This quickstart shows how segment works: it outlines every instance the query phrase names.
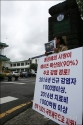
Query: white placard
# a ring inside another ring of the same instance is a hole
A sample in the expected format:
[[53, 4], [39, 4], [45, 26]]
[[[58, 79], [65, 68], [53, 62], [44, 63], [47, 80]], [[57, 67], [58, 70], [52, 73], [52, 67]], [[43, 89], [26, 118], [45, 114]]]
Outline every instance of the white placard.
[[53, 54], [46, 57], [46, 56], [39, 59], [37, 75], [36, 80], [36, 82], [34, 94], [33, 109], [38, 112], [52, 120], [59, 124], [68, 125], [75, 125], [82, 124], [82, 112], [83, 114], [82, 105], [82, 92], [83, 86], [82, 88], [83, 76], [83, 59], [82, 61], [83, 55], [83, 48], [81, 47], [79, 48], [78, 48], [62, 52], [61, 52], [57, 54]]

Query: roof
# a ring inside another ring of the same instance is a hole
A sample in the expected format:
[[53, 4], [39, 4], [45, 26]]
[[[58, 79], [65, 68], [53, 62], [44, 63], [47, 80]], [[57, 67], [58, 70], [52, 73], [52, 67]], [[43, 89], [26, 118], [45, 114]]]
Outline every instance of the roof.
[[11, 63], [15, 63], [26, 62], [30, 60], [23, 60], [21, 61], [11, 61]]
[[32, 59], [39, 58], [45, 56], [45, 54], [43, 54], [41, 55], [30, 58]]
[[0, 55], [0, 61], [9, 61], [10, 59], [3, 55]]
[[0, 42], [0, 46], [3, 47], [7, 47], [9, 46], [5, 43]]

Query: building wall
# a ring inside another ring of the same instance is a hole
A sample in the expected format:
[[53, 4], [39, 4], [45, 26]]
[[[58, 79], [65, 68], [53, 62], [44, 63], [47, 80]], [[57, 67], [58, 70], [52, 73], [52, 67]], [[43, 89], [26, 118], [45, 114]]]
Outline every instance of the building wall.
[[4, 48], [0, 48], [0, 55], [4, 55]]
[[32, 58], [29, 60], [20, 61], [14, 62], [8, 62], [10, 61], [3, 62], [3, 66], [5, 67], [9, 67], [7, 68], [10, 69], [12, 71], [25, 72], [23, 71], [28, 72], [29, 70], [30, 64], [33, 63], [38, 64], [39, 58], [40, 58], [39, 55], [37, 59], [37, 57]]
[[32, 63], [38, 64], [39, 58], [41, 57], [36, 58], [32, 59]]
[[2, 62], [2, 66], [10, 68], [11, 65], [9, 61], [4, 61], [6, 62]]
[[38, 61], [37, 60], [39, 59], [35, 58], [33, 60], [32, 58], [32, 63], [38, 64], [37, 63]]
[[29, 69], [29, 65], [25, 65], [27, 66], [16, 66], [10, 67], [10, 70], [22, 72], [20, 71], [27, 71]]
[[30, 61], [24, 60], [26, 61], [23, 61], [11, 62], [10, 70], [21, 72], [22, 72], [26, 71], [27, 73], [30, 66]]

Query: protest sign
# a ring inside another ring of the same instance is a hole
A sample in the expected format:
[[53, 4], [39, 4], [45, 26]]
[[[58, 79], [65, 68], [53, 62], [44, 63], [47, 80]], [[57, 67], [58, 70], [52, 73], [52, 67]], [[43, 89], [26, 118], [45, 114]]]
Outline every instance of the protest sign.
[[70, 50], [69, 50], [55, 54], [54, 54], [47, 56], [42, 57], [39, 59], [37, 75], [36, 80], [36, 82], [34, 94], [33, 109], [38, 112], [52, 120], [59, 124], [72, 125], [82, 124], [82, 112], [83, 114], [82, 107], [82, 91], [83, 73], [83, 49], [82, 47], [74, 49]]
[[45, 46], [45, 50], [47, 53], [55, 51], [54, 50], [55, 47], [56, 49], [56, 41], [54, 40], [50, 41], [49, 42], [44, 44]]

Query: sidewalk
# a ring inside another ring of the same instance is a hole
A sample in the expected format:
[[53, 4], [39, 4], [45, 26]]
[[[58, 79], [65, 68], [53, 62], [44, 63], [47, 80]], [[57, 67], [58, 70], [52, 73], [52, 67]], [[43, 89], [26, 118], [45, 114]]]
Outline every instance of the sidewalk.
[[45, 117], [32, 109], [33, 108], [30, 108], [28, 109], [22, 113], [21, 113], [17, 116], [13, 118], [4, 124], [5, 125], [58, 125], [58, 124]]

